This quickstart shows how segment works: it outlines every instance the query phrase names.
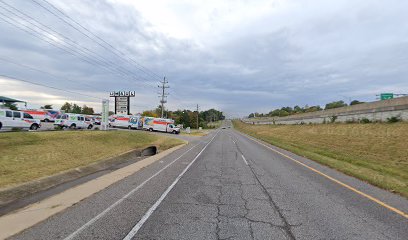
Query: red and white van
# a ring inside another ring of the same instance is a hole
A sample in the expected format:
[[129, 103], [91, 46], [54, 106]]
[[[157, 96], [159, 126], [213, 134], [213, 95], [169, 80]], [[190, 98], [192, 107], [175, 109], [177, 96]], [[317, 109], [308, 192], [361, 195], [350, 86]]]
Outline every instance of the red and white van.
[[116, 116], [112, 116], [112, 118], [109, 124], [110, 127], [124, 128], [128, 128], [129, 124], [129, 121], [132, 116], [128, 115], [114, 115]]
[[37, 119], [41, 121], [48, 122], [53, 121], [56, 119], [50, 115], [48, 111], [44, 110], [37, 110], [32, 109], [28, 110], [23, 110], [21, 111], [29, 114], [35, 119]]

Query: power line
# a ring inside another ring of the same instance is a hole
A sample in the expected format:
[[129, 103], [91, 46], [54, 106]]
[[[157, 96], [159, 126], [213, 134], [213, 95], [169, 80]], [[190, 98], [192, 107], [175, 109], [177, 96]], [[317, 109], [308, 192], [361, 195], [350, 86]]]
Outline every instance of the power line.
[[[37, 21], [24, 13], [4, 2], [1, 0], [0, 1], [1, 2], [9, 7], [14, 9], [20, 13], [18, 14], [24, 15], [24, 17], [19, 16], [15, 13], [10, 10], [5, 8], [1, 5], [0, 7], [7, 11], [16, 17], [33, 26], [43, 31], [41, 32], [17, 21], [16, 22], [28, 29], [23, 29], [19, 27], [15, 24], [3, 18], [2, 19], [8, 23], [50, 44], [64, 51], [81, 58], [85, 61], [94, 66], [96, 65], [90, 61], [94, 61], [112, 73], [117, 74], [123, 77], [133, 77], [128, 75], [133, 73], [125, 69], [121, 68], [111, 69], [114, 64], [113, 62], [108, 60], [99, 54], [89, 49], [90, 48], [83, 47], [70, 38], [54, 30], [49, 28], [43, 24]], [[54, 34], [57, 34], [58, 36], [68, 40], [69, 42], [64, 41], [63, 43], [65, 43], [77, 49], [73, 49], [59, 42], [56, 42], [63, 46], [62, 47], [55, 44], [55, 39], [49, 36], [50, 35], [54, 37]], [[99, 57], [95, 60], [85, 54], [89, 54], [85, 51], [91, 52], [90, 53]], [[3, 14], [5, 13], [0, 13], [2, 16], [10, 17]], [[47, 41], [46, 39], [50, 39], [54, 42]], [[143, 82], [141, 84], [149, 85]], [[28, 17], [31, 21], [27, 21]], [[30, 22], [35, 20], [35, 23]], [[48, 35], [46, 35], [43, 32], [47, 33]], [[80, 48], [86, 49], [86, 51], [84, 50]], [[71, 53], [75, 51], [75, 54]], [[141, 77], [135, 76], [139, 78]], [[146, 79], [143, 80], [147, 81]]]
[[49, 5], [54, 9], [72, 21], [83, 29], [88, 32], [95, 37], [107, 45], [114, 50], [118, 52], [129, 59], [129, 60], [133, 62], [137, 65], [146, 70], [151, 74], [161, 79], [161, 76], [160, 76], [149, 69], [140, 64], [133, 59], [128, 56], [124, 53], [120, 51], [113, 46], [109, 43], [95, 34], [87, 28], [82, 25], [69, 16], [64, 12], [48, 1], [46, 0], [41, 0]]
[[52, 86], [50, 86], [43, 84], [34, 82], [24, 79], [14, 77], [6, 75], [0, 74], [0, 77], [7, 78], [7, 79], [19, 81], [28, 83], [34, 85], [45, 87], [52, 89], [53, 89], [66, 92], [68, 93], [80, 95], [84, 96], [101, 100], [105, 100], [103, 98], [97, 97], [90, 95], [85, 94], [77, 92], [64, 89]]
[[[36, 0], [32, 0], [32, 3], [33, 2], [62, 21], [64, 22], [77, 31], [100, 46], [111, 52], [122, 59], [123, 60], [129, 62], [127, 59], [117, 53], [118, 52], [123, 55], [126, 56], [126, 54], [120, 51], [110, 44], [95, 34], [87, 28], [73, 19], [61, 10], [54, 5], [49, 2], [45, 0], [41, 0], [46, 3], [50, 6], [55, 10], [73, 22], [78, 26], [90, 34], [86, 33], [63, 18]], [[128, 58], [134, 63], [137, 65], [137, 69], [142, 72], [148, 75], [152, 75], [156, 77], [161, 78], [160, 76], [147, 68], [138, 63], [134, 60], [129, 57], [126, 58]], [[104, 44], [101, 44], [100, 41], [103, 42]], [[99, 40], [99, 41], [96, 41], [95, 38]], [[105, 44], [109, 46], [107, 47], [104, 45]]]
[[[1, 15], [6, 16], [0, 12], [0, 19], [1, 19], [11, 25], [39, 39], [46, 42], [63, 51], [67, 53], [78, 57], [78, 55], [83, 56], [82, 54], [76, 52], [72, 52], [64, 48], [59, 46], [52, 42], [42, 38], [42, 35], [41, 35], [31, 32], [30, 31], [20, 27], [13, 23], [2, 17], [1, 16]], [[132, 81], [126, 77], [128, 76], [123, 76], [123, 74], [115, 72], [107, 67], [102, 65], [103, 68], [107, 69], [110, 73], [124, 77], [125, 80]], [[88, 63], [93, 66], [97, 66], [95, 64], [87, 59], [82, 58], [80, 59]], [[145, 86], [147, 84], [143, 82], [141, 83], [145, 85], [141, 85], [141, 87], [150, 87], [149, 85]]]
[[164, 104], [168, 102], [167, 101], [166, 99], [168, 95], [168, 93], [165, 93], [165, 89], [168, 88], [170, 88], [171, 87], [167, 85], [168, 83], [168, 82], [165, 77], [164, 77], [163, 81], [159, 82], [162, 84], [157, 86], [160, 88], [161, 88], [162, 92], [161, 91], [161, 96], [158, 97], [161, 97], [160, 104], [161, 102], [161, 118], [165, 117], [164, 116]]

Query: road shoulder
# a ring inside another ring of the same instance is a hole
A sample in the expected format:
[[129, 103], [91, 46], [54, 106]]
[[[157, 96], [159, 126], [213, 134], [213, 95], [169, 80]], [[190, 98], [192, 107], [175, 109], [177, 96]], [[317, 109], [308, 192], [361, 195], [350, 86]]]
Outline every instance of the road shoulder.
[[32, 204], [7, 215], [0, 217], [0, 239], [4, 239], [13, 235], [42, 221], [55, 214], [62, 211], [80, 201], [106, 188], [112, 184], [126, 177], [155, 162], [186, 145], [187, 144], [183, 144], [164, 151], [158, 154], [122, 168], [110, 173], [97, 178], [90, 181], [67, 190], [37, 203]]

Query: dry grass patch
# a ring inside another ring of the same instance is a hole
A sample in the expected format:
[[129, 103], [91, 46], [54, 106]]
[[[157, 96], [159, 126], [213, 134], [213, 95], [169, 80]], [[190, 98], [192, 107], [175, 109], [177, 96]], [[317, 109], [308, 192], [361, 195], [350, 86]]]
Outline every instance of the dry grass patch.
[[55, 174], [60, 172], [94, 163], [101, 160], [116, 156], [124, 152], [134, 149], [142, 149], [148, 146], [156, 145], [161, 151], [172, 147], [181, 144], [181, 140], [136, 131], [132, 132], [118, 131], [59, 131], [57, 132], [26, 132], [4, 133], [0, 133], [0, 188], [8, 187]]
[[288, 150], [339, 170], [347, 174], [357, 177], [370, 183], [391, 191], [399, 193], [408, 198], [408, 124], [404, 123], [386, 124], [388, 123], [365, 124], [331, 124], [309, 125], [252, 125], [243, 123], [239, 121], [234, 121], [234, 125], [236, 129], [277, 146]]

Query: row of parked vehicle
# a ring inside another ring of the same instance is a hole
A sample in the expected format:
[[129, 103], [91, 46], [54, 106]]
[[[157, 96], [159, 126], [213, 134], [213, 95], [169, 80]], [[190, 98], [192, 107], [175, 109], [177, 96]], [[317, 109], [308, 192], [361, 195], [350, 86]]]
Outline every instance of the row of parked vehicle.
[[101, 117], [96, 115], [90, 115], [74, 114], [68, 113], [66, 114], [59, 111], [51, 110], [26, 110], [16, 111], [8, 109], [0, 109], [0, 129], [6, 130], [17, 129], [23, 129], [36, 130], [41, 127], [41, 122], [54, 122], [54, 126], [62, 128], [85, 129], [92, 129], [96, 125], [101, 125]]
[[165, 132], [169, 133], [178, 134], [180, 133], [180, 128], [174, 125], [174, 120], [170, 119], [160, 118], [149, 117], [137, 115], [127, 116], [129, 115], [116, 116], [118, 115], [112, 115], [109, 120], [110, 120], [109, 127], [124, 128], [141, 130], [156, 131]]
[[[16, 129], [14, 128], [23, 129], [36, 130], [41, 127], [41, 121], [46, 122], [53, 122], [54, 127], [76, 129], [91, 129], [96, 125], [101, 125], [101, 116], [66, 113], [63, 113], [56, 111], [50, 115], [48, 111], [32, 110], [15, 111], [8, 109], [0, 109], [0, 129], [7, 130]], [[171, 119], [148, 117], [137, 115], [113, 115], [109, 117], [109, 127], [118, 128], [123, 128], [152, 131], [157, 131], [178, 134], [180, 133], [180, 128], [174, 125], [174, 120]]]

